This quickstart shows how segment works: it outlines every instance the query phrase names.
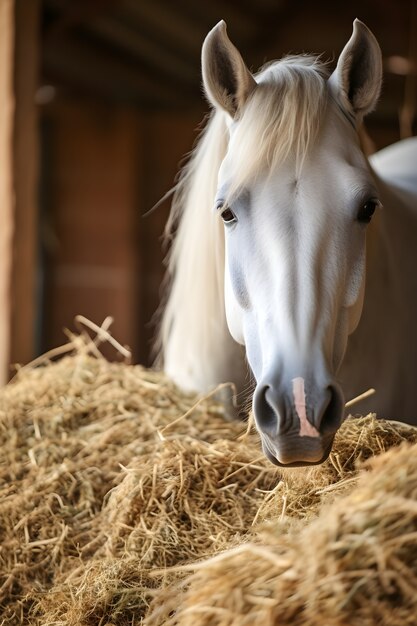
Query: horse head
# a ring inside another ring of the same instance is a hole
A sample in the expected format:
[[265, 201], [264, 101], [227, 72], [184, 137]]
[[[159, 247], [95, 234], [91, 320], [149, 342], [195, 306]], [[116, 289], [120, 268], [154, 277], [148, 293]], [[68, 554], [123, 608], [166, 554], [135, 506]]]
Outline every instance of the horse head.
[[207, 36], [202, 51], [203, 82], [208, 99], [227, 119], [227, 151], [219, 171], [214, 211], [224, 223], [225, 245], [225, 301], [227, 322], [233, 339], [245, 346], [248, 361], [256, 381], [253, 403], [254, 417], [266, 455], [277, 465], [296, 465], [322, 462], [330, 452], [334, 436], [343, 419], [344, 397], [336, 377], [345, 352], [349, 334], [356, 328], [361, 315], [365, 284], [367, 227], [379, 205], [378, 192], [360, 142], [358, 130], [364, 116], [374, 108], [380, 92], [382, 70], [381, 55], [377, 41], [364, 24], [356, 20], [351, 37], [340, 55], [335, 71], [329, 76], [324, 64], [314, 57], [291, 57], [267, 66], [257, 75], [251, 74], [238, 51], [228, 38], [224, 22], [220, 22]]

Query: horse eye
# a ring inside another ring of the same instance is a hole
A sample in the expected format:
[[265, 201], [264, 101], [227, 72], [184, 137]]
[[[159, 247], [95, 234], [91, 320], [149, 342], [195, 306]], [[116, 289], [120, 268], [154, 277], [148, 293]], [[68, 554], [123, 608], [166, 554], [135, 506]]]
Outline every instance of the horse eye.
[[380, 206], [380, 202], [376, 199], [369, 199], [365, 204], [360, 207], [357, 217], [358, 221], [366, 224], [370, 222], [375, 211], [378, 206]]
[[237, 219], [235, 214], [226, 204], [221, 210], [221, 217], [223, 221], [225, 224], [229, 224], [236, 221]]

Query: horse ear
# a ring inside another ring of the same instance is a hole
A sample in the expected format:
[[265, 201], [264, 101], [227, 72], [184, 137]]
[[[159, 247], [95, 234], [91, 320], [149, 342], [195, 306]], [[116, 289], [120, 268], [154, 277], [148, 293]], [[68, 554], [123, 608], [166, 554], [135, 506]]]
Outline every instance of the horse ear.
[[353, 24], [353, 34], [340, 55], [336, 68], [329, 80], [331, 85], [335, 88], [343, 105], [353, 109], [354, 113], [362, 117], [374, 109], [380, 94], [382, 79], [382, 58], [378, 42], [366, 25], [356, 18]]
[[207, 35], [202, 48], [202, 71], [204, 87], [209, 101], [215, 106], [220, 107], [230, 114], [233, 118], [237, 117], [241, 108], [257, 85], [255, 80], [245, 64], [239, 52], [229, 39], [227, 35], [225, 21], [220, 21]]

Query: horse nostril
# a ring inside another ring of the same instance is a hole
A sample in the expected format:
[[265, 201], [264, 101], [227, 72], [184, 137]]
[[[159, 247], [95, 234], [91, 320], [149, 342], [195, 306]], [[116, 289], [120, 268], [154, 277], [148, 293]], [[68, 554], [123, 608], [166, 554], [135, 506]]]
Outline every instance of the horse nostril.
[[320, 424], [320, 433], [323, 435], [329, 435], [335, 433], [341, 425], [344, 407], [344, 399], [341, 390], [335, 385], [329, 385], [328, 390], [330, 394], [330, 399], [323, 413]]
[[278, 422], [277, 408], [276, 410], [273, 405], [268, 399], [268, 392], [270, 389], [269, 385], [265, 385], [265, 386], [257, 388], [254, 395], [253, 408], [256, 422], [260, 430], [266, 434], [273, 436], [276, 434]]

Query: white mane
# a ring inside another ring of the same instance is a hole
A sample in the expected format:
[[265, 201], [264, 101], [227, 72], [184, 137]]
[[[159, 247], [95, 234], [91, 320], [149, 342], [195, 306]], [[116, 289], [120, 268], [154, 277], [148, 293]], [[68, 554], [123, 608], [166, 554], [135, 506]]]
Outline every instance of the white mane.
[[295, 158], [298, 168], [302, 167], [303, 160], [317, 135], [326, 106], [327, 98], [326, 82], [327, 76], [326, 66], [316, 57], [308, 56], [293, 56], [267, 65], [256, 77], [258, 85], [246, 105], [233, 137], [236, 148], [233, 153], [234, 171], [232, 175], [232, 187], [234, 191], [242, 187], [261, 170], [266, 168], [274, 170], [276, 166], [291, 155]]
[[[237, 348], [230, 336], [226, 325], [224, 305], [224, 242], [223, 225], [213, 209], [219, 168], [227, 152], [229, 135], [226, 114], [218, 109], [212, 115], [189, 162], [183, 171], [175, 192], [167, 231], [179, 223], [168, 261], [168, 275], [172, 283], [161, 321], [159, 343], [162, 364], [169, 375], [184, 388], [202, 389], [223, 381], [221, 361], [229, 357], [229, 372], [231, 354], [236, 353]], [[272, 167], [292, 154], [300, 167], [319, 130], [327, 100], [326, 78], [327, 74], [325, 67], [316, 57], [298, 56], [269, 64], [256, 77], [258, 85], [246, 104], [234, 135], [233, 167], [232, 193], [242, 187], [262, 169]]]

